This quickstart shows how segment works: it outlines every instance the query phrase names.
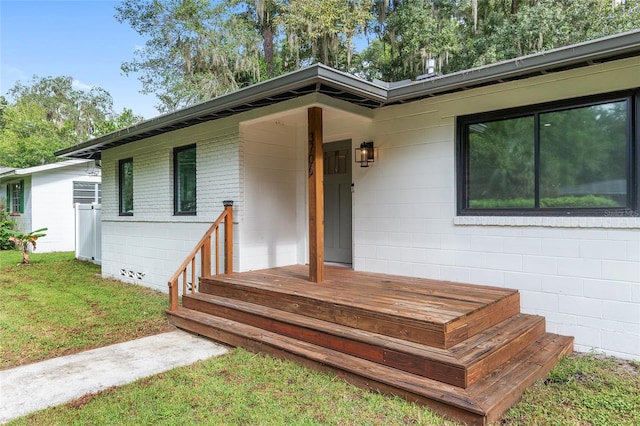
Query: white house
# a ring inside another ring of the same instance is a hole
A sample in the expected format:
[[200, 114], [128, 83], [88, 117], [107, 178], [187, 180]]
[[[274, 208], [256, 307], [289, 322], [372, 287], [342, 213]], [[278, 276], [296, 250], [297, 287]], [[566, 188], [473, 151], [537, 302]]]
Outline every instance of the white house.
[[[59, 152], [64, 157], [103, 160], [102, 276], [129, 280], [166, 291], [168, 279], [221, 210], [223, 200], [234, 200], [234, 268], [239, 271], [309, 263], [309, 122], [320, 122], [324, 146], [325, 260], [349, 264], [357, 271], [378, 272], [519, 289], [523, 312], [544, 315], [550, 332], [574, 336], [577, 351], [594, 349], [625, 358], [640, 358], [640, 31], [635, 31], [448, 75], [398, 83], [368, 82], [318, 64], [171, 114], [164, 115]], [[362, 142], [373, 142], [374, 159], [366, 168], [356, 162]]]
[[27, 232], [47, 227], [46, 236], [38, 240], [37, 252], [73, 251], [75, 247], [75, 216], [74, 203], [100, 203], [100, 171], [94, 160], [79, 160], [75, 159], [45, 165], [19, 169], [9, 169], [0, 174], [0, 204], [4, 205], [12, 220], [16, 222], [18, 231]]

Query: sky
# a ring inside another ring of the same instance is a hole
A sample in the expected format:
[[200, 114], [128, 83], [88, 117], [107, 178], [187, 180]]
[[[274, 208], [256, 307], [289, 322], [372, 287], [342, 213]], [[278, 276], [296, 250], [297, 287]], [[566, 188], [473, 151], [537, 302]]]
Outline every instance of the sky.
[[135, 49], [144, 45], [145, 40], [125, 23], [121, 24], [115, 18], [115, 7], [120, 1], [98, 0], [0, 0], [0, 95], [7, 95], [7, 91], [19, 81], [26, 85], [35, 74], [39, 77], [71, 76], [74, 81], [74, 89], [85, 89], [96, 85], [110, 93], [114, 102], [114, 110], [119, 113], [126, 107], [147, 119], [160, 115], [154, 107], [158, 102], [154, 95], [143, 95], [139, 93], [142, 87], [135, 74], [124, 76], [120, 69], [122, 63], [133, 60]]

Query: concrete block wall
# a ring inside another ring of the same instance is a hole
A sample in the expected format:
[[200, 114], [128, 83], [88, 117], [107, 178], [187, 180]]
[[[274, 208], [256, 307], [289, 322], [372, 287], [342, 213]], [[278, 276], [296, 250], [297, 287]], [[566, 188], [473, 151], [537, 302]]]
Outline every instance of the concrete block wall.
[[523, 312], [545, 315], [549, 331], [575, 336], [576, 349], [582, 351], [597, 350], [621, 357], [640, 359], [640, 217], [561, 218], [551, 217], [458, 217], [456, 212], [455, 125], [457, 116], [637, 87], [640, 64], [636, 59], [629, 59], [467, 91], [403, 105], [393, 106], [377, 111], [374, 121], [374, 131], [378, 157], [374, 166], [354, 174], [354, 269], [361, 270], [515, 288], [521, 292]]
[[[234, 200], [234, 220], [242, 215], [241, 185], [239, 159], [238, 128], [237, 123], [228, 119], [205, 123], [108, 150], [103, 153], [102, 264], [102, 276], [138, 283], [163, 291], [167, 291], [167, 282], [204, 233], [223, 210], [223, 200]], [[196, 143], [197, 197], [197, 216], [173, 216], [173, 148]], [[118, 216], [118, 160], [133, 157], [134, 216]], [[234, 264], [237, 265], [239, 254], [237, 238], [234, 238]], [[240, 232], [235, 225], [234, 236]]]
[[297, 145], [304, 143], [298, 140], [295, 127], [287, 125], [283, 121], [267, 120], [261, 122], [241, 125], [240, 132], [242, 142], [245, 208], [243, 217], [241, 238], [242, 253], [239, 270], [251, 270], [302, 263], [298, 258], [298, 245], [300, 241], [296, 226], [298, 220], [297, 204], [305, 200], [299, 200], [296, 188], [298, 176], [299, 162], [297, 156]]

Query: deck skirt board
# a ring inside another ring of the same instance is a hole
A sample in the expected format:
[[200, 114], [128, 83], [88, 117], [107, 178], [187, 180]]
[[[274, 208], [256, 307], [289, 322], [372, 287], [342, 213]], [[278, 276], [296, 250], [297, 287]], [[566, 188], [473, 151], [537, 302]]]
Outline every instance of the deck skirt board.
[[485, 424], [496, 419], [518, 399], [526, 387], [545, 377], [561, 356], [572, 351], [572, 338], [546, 333], [544, 317], [520, 313], [520, 296], [516, 290], [351, 271], [346, 268], [326, 267], [324, 283], [309, 283], [306, 266], [294, 266], [199, 279], [199, 292], [183, 296], [181, 309], [168, 312], [174, 325], [228, 344], [293, 360], [312, 367], [330, 371], [359, 386], [402, 397], [431, 407], [440, 413], [468, 424]]

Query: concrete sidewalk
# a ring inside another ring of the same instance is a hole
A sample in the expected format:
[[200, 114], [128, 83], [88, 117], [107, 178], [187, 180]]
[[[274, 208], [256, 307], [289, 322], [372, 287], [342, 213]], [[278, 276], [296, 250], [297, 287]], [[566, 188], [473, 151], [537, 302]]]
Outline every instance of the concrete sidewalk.
[[19, 367], [0, 372], [0, 423], [5, 423], [12, 419], [39, 410], [64, 403], [90, 393], [94, 393], [112, 386], [118, 386], [180, 366], [188, 365], [200, 360], [227, 353], [227, 348], [211, 341], [182, 331], [170, 332], [122, 343]]

